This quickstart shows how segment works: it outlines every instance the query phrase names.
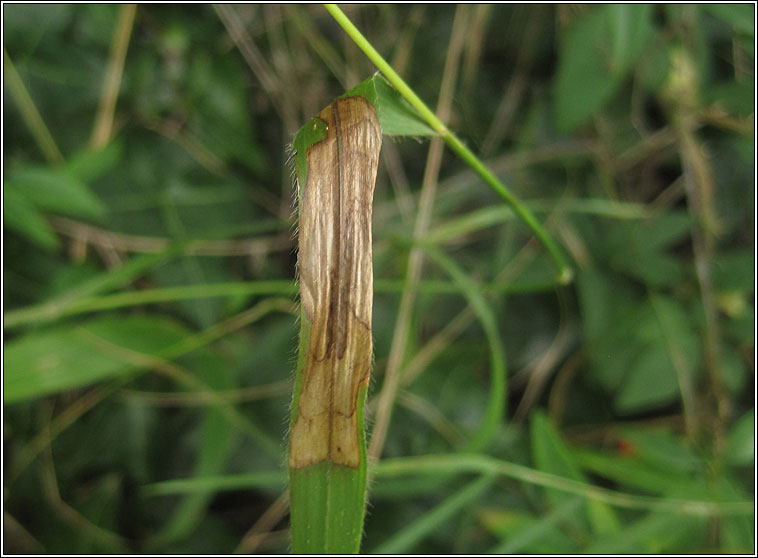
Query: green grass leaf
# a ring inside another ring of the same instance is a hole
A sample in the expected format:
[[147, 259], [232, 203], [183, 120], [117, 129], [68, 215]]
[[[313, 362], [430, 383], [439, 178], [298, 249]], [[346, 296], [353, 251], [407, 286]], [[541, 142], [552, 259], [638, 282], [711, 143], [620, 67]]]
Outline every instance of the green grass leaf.
[[59, 246], [58, 240], [41, 212], [37, 210], [33, 203], [26, 198], [23, 193], [12, 187], [5, 187], [3, 193], [3, 209], [4, 225], [38, 246], [48, 251], [53, 250]]
[[11, 175], [6, 182], [6, 188], [13, 189], [38, 208], [55, 213], [88, 218], [102, 218], [106, 212], [105, 207], [91, 191], [87, 185], [67, 171], [49, 167], [28, 166], [18, 170]]
[[589, 554], [658, 554], [670, 552], [674, 549], [685, 549], [690, 552], [696, 552], [703, 547], [706, 529], [706, 522], [703, 518], [695, 517], [682, 518], [672, 514], [666, 514], [654, 512], [639, 520], [625, 526], [624, 536], [612, 536], [598, 540], [583, 550]]
[[6, 344], [4, 354], [4, 403], [14, 403], [84, 386], [138, 370], [140, 366], [129, 360], [128, 353], [133, 352], [156, 356], [184, 338], [188, 332], [177, 323], [165, 318], [134, 316], [109, 317], [103, 316], [76, 326], [69, 324], [27, 334]]
[[637, 356], [631, 360], [624, 380], [614, 399], [615, 407], [620, 413], [631, 414], [655, 408], [666, 404], [675, 399], [679, 391], [679, 386], [666, 351], [662, 345], [656, 344], [645, 347], [641, 345]]
[[111, 141], [105, 148], [97, 150], [86, 149], [79, 152], [73, 156], [67, 161], [66, 166], [68, 172], [79, 180], [86, 183], [99, 178], [117, 165], [123, 157], [123, 146], [121, 141]]
[[489, 551], [490, 554], [512, 554], [519, 553], [542, 554], [555, 552], [557, 548], [566, 553], [577, 553], [579, 549], [577, 542], [568, 535], [561, 529], [561, 525], [567, 521], [583, 507], [583, 502], [581, 498], [575, 497], [565, 499], [561, 505], [548, 513], [534, 514], [515, 510], [493, 511], [485, 510], [482, 514], [482, 519], [486, 527], [491, 530], [502, 539], [501, 543]]
[[[221, 404], [205, 406], [199, 434], [199, 443], [194, 465], [194, 475], [200, 477], [221, 473], [239, 432], [229, 427], [228, 419], [224, 414]], [[163, 528], [154, 537], [150, 543], [158, 548], [187, 537], [204, 515], [213, 495], [212, 493], [198, 492], [187, 495], [175, 509]], [[213, 391], [234, 389], [233, 376], [226, 362], [215, 353], [206, 350], [199, 353], [199, 362], [194, 366], [198, 371], [199, 379]]]
[[[544, 472], [582, 482], [586, 481], [577, 462], [569, 449], [561, 439], [558, 432], [550, 423], [549, 419], [541, 412], [537, 412], [532, 416], [531, 424], [532, 456], [537, 469]], [[585, 529], [585, 525], [589, 524], [596, 534], [616, 533], [620, 530], [619, 522], [611, 508], [604, 503], [595, 501], [589, 501], [584, 511], [587, 515], [586, 520], [577, 515], [573, 515], [566, 521], [581, 531]], [[565, 494], [549, 489], [545, 491], [552, 508], [557, 509], [565, 502]]]
[[652, 494], [663, 495], [674, 491], [681, 494], [688, 493], [693, 497], [702, 497], [705, 480], [702, 475], [686, 474], [646, 459], [637, 450], [637, 446], [623, 438], [631, 455], [621, 455], [591, 450], [574, 450], [575, 457], [585, 470], [615, 482], [630, 489], [641, 490]]
[[456, 515], [460, 513], [482, 496], [493, 483], [495, 476], [490, 473], [484, 475], [478, 479], [469, 483], [463, 488], [446, 499], [439, 505], [399, 532], [394, 534], [371, 552], [375, 554], [398, 554], [411, 552], [415, 545], [435, 530], [443, 528], [446, 522]]

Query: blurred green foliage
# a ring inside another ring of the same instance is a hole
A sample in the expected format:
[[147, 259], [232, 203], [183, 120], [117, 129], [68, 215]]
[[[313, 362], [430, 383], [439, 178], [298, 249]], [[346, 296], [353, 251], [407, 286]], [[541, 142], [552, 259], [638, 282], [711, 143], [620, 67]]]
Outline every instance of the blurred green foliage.
[[[4, 42], [4, 495], [6, 552], [90, 553], [111, 552], [211, 553], [287, 551], [286, 516], [279, 478], [207, 489], [209, 476], [272, 472], [281, 467], [297, 330], [294, 303], [286, 294], [295, 276], [292, 173], [286, 146], [302, 123], [373, 71], [320, 6], [139, 6], [126, 38], [123, 69], [111, 55], [126, 8], [115, 5], [5, 4], [3, 8]], [[468, 24], [450, 125], [536, 213], [574, 261], [575, 281], [565, 288], [544, 287], [553, 270], [550, 259], [494, 195], [451, 155], [444, 159], [427, 241], [446, 253], [482, 290], [489, 312], [466, 313], [470, 290], [441, 294], [420, 284], [408, 333], [402, 380], [383, 456], [456, 454], [483, 421], [491, 389], [488, 332], [499, 330], [509, 366], [507, 419], [483, 453], [539, 471], [636, 495], [696, 502], [754, 501], [755, 292], [754, 4], [586, 6], [506, 5], [467, 6]], [[405, 552], [754, 553], [753, 514], [674, 513], [626, 508], [513, 479], [432, 474], [408, 479], [378, 477], [371, 487], [364, 548]], [[380, 391], [397, 317], [398, 285], [405, 273], [428, 146], [425, 140], [385, 141], [375, 206], [375, 277], [389, 286], [374, 295], [375, 378], [370, 396]], [[454, 5], [353, 5], [347, 13], [422, 98], [436, 100], [456, 10]], [[105, 81], [121, 79], [108, 142], [97, 143], [92, 130], [98, 114], [108, 115]], [[172, 287], [202, 287], [229, 283], [227, 296], [175, 296]], [[198, 490], [162, 495], [155, 482], [196, 478]], [[134, 301], [113, 310], [85, 311], [110, 293]], [[437, 258], [426, 261], [423, 280], [450, 280]], [[529, 286], [523, 295], [484, 288], [490, 284]], [[497, 317], [497, 328], [476, 321], [482, 315]]]

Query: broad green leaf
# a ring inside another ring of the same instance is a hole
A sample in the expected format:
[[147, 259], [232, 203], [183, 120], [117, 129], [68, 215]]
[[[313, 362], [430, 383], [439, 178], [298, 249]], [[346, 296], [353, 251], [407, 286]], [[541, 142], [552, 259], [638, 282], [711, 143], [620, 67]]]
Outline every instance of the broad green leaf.
[[617, 410], [625, 414], [646, 410], [670, 403], [680, 397], [680, 381], [692, 382], [701, 354], [698, 338], [692, 328], [688, 314], [675, 299], [660, 296], [645, 300], [637, 300], [633, 290], [626, 289], [623, 280], [612, 281], [607, 275], [593, 272], [583, 272], [578, 276], [587, 340], [591, 348], [592, 374], [605, 389], [614, 394], [613, 400]]
[[555, 100], [554, 117], [556, 126], [560, 131], [569, 132], [585, 122], [612, 96], [616, 87], [616, 79], [610, 71], [611, 62], [609, 58], [611, 46], [607, 41], [606, 12], [601, 8], [592, 7], [588, 13], [573, 23], [567, 31], [563, 46], [554, 87]]
[[668, 249], [687, 238], [691, 232], [692, 224], [692, 218], [688, 212], [681, 210], [673, 210], [664, 214], [646, 221], [642, 221], [635, 229], [637, 234], [632, 236], [632, 238], [647, 245], [651, 251]]
[[609, 5], [589, 8], [587, 12], [570, 25], [565, 36], [554, 86], [555, 99], [554, 114], [556, 127], [561, 131], [568, 132], [583, 124], [612, 98], [631, 68], [649, 44], [654, 31], [650, 21], [651, 7], [643, 5]]
[[4, 403], [13, 403], [80, 387], [135, 371], [143, 367], [130, 360], [129, 354], [137, 353], [156, 356], [182, 339], [188, 333], [174, 321], [156, 316], [125, 316], [115, 317], [105, 316], [77, 325], [68, 324], [44, 330], [31, 332], [6, 344], [4, 354]]
[[633, 297], [633, 291], [622, 281], [614, 281], [607, 274], [594, 269], [587, 269], [578, 273], [576, 279], [582, 311], [582, 327], [589, 343], [600, 341], [613, 325], [617, 323], [632, 311], [633, 305], [629, 303]]
[[3, 192], [3, 209], [4, 225], [18, 233], [30, 241], [46, 250], [53, 250], [59, 246], [58, 240], [43, 216], [23, 194], [11, 186], [6, 185]]
[[680, 381], [693, 383], [695, 370], [700, 357], [699, 341], [692, 330], [686, 312], [672, 299], [659, 296], [651, 299], [641, 307], [640, 320], [635, 331], [629, 331], [629, 343], [637, 343], [638, 355], [630, 361], [625, 381], [617, 393], [615, 399], [618, 411], [625, 413], [633, 413], [669, 403], [677, 397], [680, 391]]
[[654, 31], [651, 22], [652, 6], [645, 4], [613, 4], [607, 7], [608, 13], [609, 29], [613, 45], [612, 72], [617, 75], [624, 75], [639, 58], [648, 46]]
[[99, 178], [118, 164], [123, 155], [123, 148], [121, 142], [115, 140], [110, 142], [107, 146], [99, 150], [85, 149], [76, 154], [67, 161], [66, 167], [71, 175], [85, 183]]
[[616, 393], [628, 379], [630, 366], [651, 343], [649, 334], [642, 338], [643, 331], [652, 329], [655, 334], [658, 330], [650, 307], [636, 303], [634, 290], [621, 278], [614, 281], [612, 277], [598, 272], [587, 271], [580, 274], [578, 280], [587, 341], [591, 350], [592, 374], [605, 390]]
[[694, 387], [695, 370], [700, 357], [699, 341], [691, 327], [689, 317], [673, 298], [661, 296], [651, 296], [642, 307], [641, 317], [644, 321], [640, 322], [638, 331], [629, 333], [639, 340], [640, 353], [630, 364], [626, 380], [616, 395], [617, 408], [621, 412], [635, 412], [665, 404], [676, 398], [682, 389], [691, 391]]
[[610, 392], [617, 390], [626, 377], [629, 361], [635, 357], [638, 352], [637, 345], [630, 336], [630, 332], [637, 331], [637, 326], [640, 320], [639, 307], [635, 305], [635, 291], [624, 277], [615, 278], [609, 274], [590, 269], [580, 272], [577, 277], [583, 320], [584, 335], [589, 346], [593, 377], [606, 390]]
[[29, 166], [21, 169], [12, 174], [6, 182], [5, 187], [14, 189], [38, 208], [56, 213], [80, 217], [95, 218], [102, 217], [106, 212], [104, 205], [92, 194], [86, 184], [65, 170], [46, 167], [35, 167]]
[[361, 95], [366, 98], [375, 105], [383, 134], [395, 136], [430, 136], [437, 135], [420, 117], [410, 105], [389, 83], [383, 76], [377, 74], [365, 80], [348, 92], [345, 96]]
[[644, 349], [630, 365], [627, 378], [616, 395], [615, 400], [616, 409], [623, 413], [633, 413], [651, 409], [669, 402], [678, 394], [679, 388], [674, 372], [671, 368], [671, 364], [665, 350], [662, 346], [651, 346]]
[[628, 252], [613, 259], [612, 263], [617, 269], [625, 271], [629, 275], [638, 279], [651, 287], [664, 287], [681, 281], [683, 276], [683, 266], [678, 260], [666, 254], [654, 251], [639, 253], [635, 250], [636, 246], [630, 248]]
[[675, 257], [665, 251], [687, 238], [690, 233], [692, 222], [688, 214], [681, 212], [671, 212], [656, 218], [633, 223], [618, 223], [609, 231], [607, 239], [601, 242], [610, 266], [652, 286], [665, 286], [680, 281], [682, 263]]

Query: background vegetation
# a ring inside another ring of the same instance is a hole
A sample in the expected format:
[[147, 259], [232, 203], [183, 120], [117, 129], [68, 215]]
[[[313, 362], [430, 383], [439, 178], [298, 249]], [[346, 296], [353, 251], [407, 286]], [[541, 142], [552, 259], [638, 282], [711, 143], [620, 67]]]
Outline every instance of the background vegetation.
[[[634, 6], [347, 6], [345, 11], [402, 76], [536, 213], [573, 263], [574, 281], [558, 287], [551, 258], [499, 198], [446, 150], [438, 160], [427, 139], [384, 140], [375, 202], [375, 367], [368, 411], [376, 432], [371, 449], [383, 457], [371, 486], [363, 549], [368, 552], [754, 552], [754, 5]], [[286, 146], [301, 123], [374, 70], [321, 6], [194, 6], [5, 5], [4, 15], [4, 523], [6, 552], [286, 552], [287, 548], [284, 443], [297, 334], [292, 176]], [[507, 363], [506, 420], [491, 423], [487, 400]], [[460, 453], [482, 425], [492, 428], [477, 456]], [[435, 248], [436, 258], [417, 254], [420, 275], [408, 274], [410, 254], [420, 245]]]

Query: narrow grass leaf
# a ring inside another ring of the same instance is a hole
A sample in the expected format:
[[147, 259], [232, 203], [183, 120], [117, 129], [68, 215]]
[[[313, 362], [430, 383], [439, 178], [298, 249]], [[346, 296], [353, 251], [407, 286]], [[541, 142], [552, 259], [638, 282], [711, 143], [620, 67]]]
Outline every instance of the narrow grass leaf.
[[48, 251], [52, 251], [59, 246], [59, 242], [43, 215], [21, 192], [11, 186], [6, 185], [3, 191], [3, 209], [4, 225], [38, 246]]
[[495, 478], [493, 474], [489, 473], [470, 483], [404, 529], [392, 536], [371, 552], [375, 554], [399, 554], [411, 552], [414, 546], [435, 531], [443, 527], [445, 523], [463, 511], [486, 492], [494, 482]]
[[199, 493], [214, 493], [218, 492], [248, 490], [259, 488], [283, 488], [286, 483], [286, 472], [279, 470], [259, 471], [251, 473], [214, 476], [199, 476], [182, 479], [172, 479], [149, 484], [142, 487], [143, 493], [146, 497], [152, 497]]
[[[204, 406], [197, 453], [195, 457], [194, 474], [199, 477], [213, 475], [222, 471], [233, 443], [237, 436], [237, 431], [229, 427], [229, 423], [219, 404]], [[186, 496], [174, 511], [172, 516], [166, 523], [162, 530], [155, 535], [151, 542], [158, 547], [185, 538], [200, 520], [212, 497], [213, 493], [197, 492]], [[201, 381], [214, 392], [235, 388], [231, 371], [222, 359], [210, 351], [202, 351], [202, 361], [197, 367]]]
[[508, 525], [502, 534], [502, 542], [491, 549], [488, 554], [545, 553], [549, 553], [551, 549], [560, 548], [568, 554], [576, 544], [560, 530], [560, 525], [569, 520], [573, 514], [581, 512], [583, 501], [580, 497], [566, 499], [562, 504], [546, 514], [540, 514], [539, 518], [521, 518], [511, 521], [518, 512], [507, 512], [508, 518], [503, 519], [514, 525]]
[[78, 326], [67, 325], [28, 334], [6, 344], [4, 354], [4, 403], [14, 403], [88, 385], [100, 381], [129, 373], [139, 369], [136, 365], [121, 358], [117, 352], [111, 349], [111, 344], [142, 353], [157, 354], [179, 341], [187, 335], [187, 331], [175, 321], [155, 317], [123, 316], [119, 317], [102, 317]]
[[46, 211], [79, 217], [94, 218], [102, 218], [106, 213], [106, 208], [90, 190], [86, 184], [65, 170], [57, 168], [28, 166], [20, 169], [9, 176], [6, 182], [5, 186], [16, 190], [37, 207]]
[[376, 465], [376, 474], [380, 476], [422, 475], [442, 473], [492, 472], [528, 483], [549, 488], [554, 488], [570, 494], [580, 495], [586, 498], [622, 508], [663, 511], [675, 514], [704, 516], [717, 515], [748, 515], [753, 513], [753, 502], [745, 499], [737, 499], [725, 501], [711, 500], [698, 500], [679, 498], [656, 498], [620, 492], [542, 472], [531, 468], [484, 455], [466, 454], [449, 455], [445, 454], [386, 459]]
[[662, 554], [678, 549], [685, 552], [697, 552], [703, 547], [707, 522], [705, 518], [692, 516], [681, 516], [657, 512], [653, 512], [641, 519], [625, 526], [623, 536], [614, 535], [598, 539], [583, 550], [586, 554], [595, 555], [620, 554]]
[[[566, 477], [579, 482], [587, 482], [569, 449], [561, 439], [558, 432], [550, 423], [548, 418], [541, 412], [536, 412], [531, 418], [531, 434], [533, 458], [537, 468], [545, 472]], [[586, 508], [587, 519], [595, 534], [614, 533], [620, 531], [620, 524], [612, 509], [602, 502], [589, 501]], [[554, 509], [559, 507], [565, 499], [564, 494], [551, 490], [547, 490], [546, 494]], [[568, 520], [578, 528], [583, 529], [583, 522], [579, 516], [573, 516]]]
[[491, 383], [489, 391], [489, 397], [482, 424], [466, 445], [465, 451], [479, 452], [489, 444], [500, 428], [505, 414], [506, 388], [506, 364], [504, 351], [497, 325], [497, 321], [490, 307], [484, 299], [477, 284], [469, 278], [455, 262], [439, 250], [429, 246], [424, 246], [425, 250], [434, 261], [447, 272], [460, 287], [484, 329], [490, 351], [490, 361]]

